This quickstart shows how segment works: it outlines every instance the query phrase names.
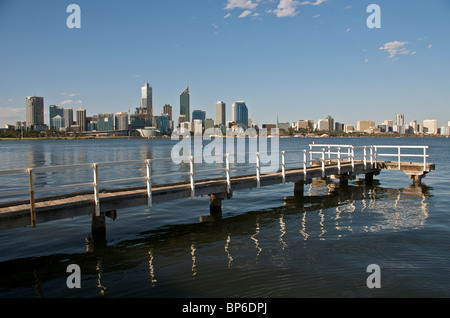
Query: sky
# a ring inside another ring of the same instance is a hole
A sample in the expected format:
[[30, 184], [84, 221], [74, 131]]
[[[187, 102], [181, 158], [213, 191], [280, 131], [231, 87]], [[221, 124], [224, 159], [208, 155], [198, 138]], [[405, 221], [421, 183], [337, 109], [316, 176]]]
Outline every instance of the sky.
[[[374, 120], [379, 125], [386, 119], [393, 120], [395, 113], [405, 114], [405, 122], [438, 119], [440, 127], [450, 121], [450, 0], [444, 0], [235, 0], [133, 0], [127, 1], [105, 0], [0, 0], [0, 127], [25, 119], [25, 98], [32, 95], [44, 97], [45, 122], [48, 123], [48, 105], [87, 109], [87, 116], [133, 110], [140, 105], [140, 89], [147, 82], [153, 87], [154, 115], [159, 115], [164, 104], [172, 104], [174, 119], [179, 115], [179, 95], [189, 84], [191, 95], [191, 111], [198, 109], [206, 111], [206, 118], [214, 118], [214, 106], [217, 101], [225, 101], [227, 110], [227, 120], [231, 120], [231, 106], [234, 101], [244, 100], [254, 124], [283, 122], [311, 119], [317, 121], [330, 115], [338, 122], [356, 126], [357, 120]], [[80, 7], [80, 28], [69, 28], [67, 7], [73, 3]], [[367, 11], [369, 4], [378, 4], [380, 19], [373, 20], [374, 11]], [[380, 22], [380, 28], [369, 28], [367, 19]]]

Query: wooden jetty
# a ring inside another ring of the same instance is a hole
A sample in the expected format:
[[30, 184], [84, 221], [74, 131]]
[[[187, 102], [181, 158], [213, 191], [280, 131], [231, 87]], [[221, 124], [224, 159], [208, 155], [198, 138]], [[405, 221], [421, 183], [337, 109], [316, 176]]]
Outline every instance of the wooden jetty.
[[[233, 192], [240, 190], [287, 183], [294, 183], [294, 196], [303, 197], [304, 185], [312, 183], [313, 179], [324, 178], [338, 179], [342, 186], [360, 175], [365, 175], [366, 182], [371, 182], [383, 169], [404, 171], [415, 183], [419, 183], [426, 174], [435, 169], [435, 165], [427, 162], [427, 146], [374, 146], [328, 145], [311, 144], [309, 149], [294, 151], [280, 151], [281, 161], [280, 167], [277, 171], [266, 174], [261, 173], [260, 153], [256, 153], [255, 174], [231, 175], [231, 162], [229, 156], [225, 154], [225, 164], [223, 168], [200, 171], [223, 171], [225, 176], [212, 178], [199, 178], [196, 171], [193, 157], [190, 158], [189, 180], [171, 183], [154, 184], [154, 180], [157, 176], [151, 172], [151, 162], [159, 159], [133, 160], [135, 161], [83, 164], [68, 166], [45, 167], [0, 171], [0, 176], [27, 173], [29, 184], [27, 191], [29, 199], [23, 201], [0, 203], [0, 229], [7, 229], [28, 226], [60, 219], [71, 218], [84, 215], [90, 215], [92, 219], [92, 232], [104, 232], [106, 228], [105, 216], [115, 219], [118, 210], [135, 206], [148, 206], [169, 201], [204, 196], [210, 196], [210, 218], [221, 218], [221, 204], [223, 200], [232, 198]], [[71, 169], [75, 167], [93, 169], [93, 182], [89, 183], [59, 186], [65, 189], [82, 185], [92, 186], [93, 190], [39, 198], [35, 198], [35, 183], [32, 176], [37, 172]], [[144, 185], [117, 189], [103, 189], [99, 180], [98, 167], [124, 165], [133, 163], [141, 163], [145, 165], [146, 176], [105, 182], [135, 181]], [[403, 157], [413, 157], [420, 158], [420, 162], [402, 161]], [[394, 157], [398, 161], [380, 161], [378, 157]], [[287, 158], [291, 154], [303, 160], [288, 161]], [[390, 153], [381, 153], [381, 149], [390, 149]], [[420, 153], [405, 152], [408, 150], [419, 151]], [[17, 194], [10, 192], [5, 194]]]

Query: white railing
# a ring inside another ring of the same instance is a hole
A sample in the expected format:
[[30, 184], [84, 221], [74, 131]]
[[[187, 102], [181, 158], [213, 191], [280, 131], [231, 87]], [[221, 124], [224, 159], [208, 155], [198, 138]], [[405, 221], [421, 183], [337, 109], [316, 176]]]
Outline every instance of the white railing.
[[[88, 164], [81, 164], [41, 167], [0, 171], [0, 176], [17, 175], [26, 175], [28, 180], [28, 188], [24, 190], [7, 191], [0, 193], [0, 198], [15, 195], [25, 195], [29, 197], [31, 217], [31, 224], [34, 228], [36, 224], [35, 204], [37, 191], [42, 192], [80, 188], [93, 187], [95, 206], [95, 215], [100, 216], [100, 185], [128, 182], [144, 182], [147, 192], [147, 206], [152, 207], [152, 188], [153, 180], [160, 177], [189, 176], [191, 199], [195, 198], [195, 183], [203, 180], [195, 177], [202, 174], [209, 173], [225, 172], [225, 177], [227, 189], [227, 193], [231, 193], [231, 163], [236, 163], [228, 154], [224, 154], [225, 167], [210, 169], [195, 169], [195, 165], [199, 165], [193, 156], [189, 157], [189, 170], [173, 173], [153, 174], [152, 164], [159, 161], [171, 160], [171, 158], [160, 158], [114, 162], [107, 162]], [[351, 162], [354, 173], [355, 161], [363, 161], [366, 170], [368, 165], [372, 168], [377, 166], [377, 158], [381, 156], [393, 156], [399, 159], [398, 169], [400, 170], [400, 162], [402, 157], [423, 157], [424, 170], [426, 168], [427, 146], [363, 146], [311, 144], [310, 149], [298, 150], [289, 150], [278, 152], [281, 157], [281, 170], [282, 182], [285, 183], [287, 167], [291, 165], [296, 165], [295, 169], [302, 169], [304, 181], [307, 181], [308, 174], [307, 169], [312, 164], [321, 163], [322, 177], [325, 177], [325, 166], [336, 160], [338, 167], [338, 173], [341, 174], [341, 162]], [[77, 170], [91, 170], [93, 174], [93, 182], [71, 183], [37, 188], [34, 176], [44, 173], [59, 171], [72, 171]], [[108, 180], [101, 180], [99, 168], [125, 166], [140, 165], [139, 171], [143, 167], [143, 175], [135, 177], [119, 178]], [[261, 170], [262, 166], [260, 153], [246, 153], [245, 157], [256, 156], [255, 165], [245, 162], [243, 166], [234, 165], [232, 172], [236, 172], [242, 168], [249, 169], [255, 169], [255, 175], [258, 189], [261, 185]], [[423, 154], [406, 154], [400, 150], [407, 149], [423, 149]], [[390, 149], [397, 149], [397, 153], [379, 153], [378, 150], [383, 148]], [[294, 158], [288, 161], [288, 154], [293, 154]], [[320, 146], [320, 151], [313, 149]], [[243, 176], [236, 173], [235, 177]], [[280, 168], [276, 172], [280, 172]]]

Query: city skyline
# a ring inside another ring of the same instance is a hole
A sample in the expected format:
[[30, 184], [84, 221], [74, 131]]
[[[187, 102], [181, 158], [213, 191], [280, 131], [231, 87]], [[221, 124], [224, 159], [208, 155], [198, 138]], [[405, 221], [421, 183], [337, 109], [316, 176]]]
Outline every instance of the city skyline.
[[[0, 126], [24, 119], [25, 105], [24, 96], [44, 96], [46, 117], [48, 121], [48, 105], [58, 105], [75, 109], [82, 107], [93, 113], [114, 113], [139, 107], [141, 102], [136, 90], [147, 78], [152, 87], [154, 113], [158, 114], [165, 104], [173, 105], [173, 119], [179, 116], [179, 93], [188, 81], [192, 89], [190, 109], [203, 109], [212, 119], [217, 99], [229, 104], [244, 99], [249, 106], [249, 116], [255, 124], [274, 123], [278, 114], [280, 122], [302, 119], [320, 119], [330, 113], [337, 122], [355, 125], [357, 120], [373, 120], [380, 123], [398, 113], [407, 114], [407, 120], [439, 119], [439, 128], [450, 120], [450, 93], [447, 88], [450, 68], [448, 58], [449, 47], [450, 5], [444, 1], [421, 2], [414, 0], [404, 4], [376, 0], [381, 9], [381, 29], [369, 29], [366, 24], [368, 2], [360, 1], [254, 1], [225, 0], [206, 3], [175, 1], [170, 5], [166, 2], [146, 1], [132, 7], [123, 2], [80, 1], [82, 29], [70, 29], [65, 25], [67, 5], [54, 0], [41, 3], [19, 0], [2, 2], [0, 6], [0, 30], [2, 45], [0, 103]], [[40, 17], [38, 24], [32, 18], [37, 12]], [[29, 44], [42, 50], [28, 50]], [[228, 107], [227, 118], [232, 118]], [[142, 37], [152, 40], [141, 42]]]

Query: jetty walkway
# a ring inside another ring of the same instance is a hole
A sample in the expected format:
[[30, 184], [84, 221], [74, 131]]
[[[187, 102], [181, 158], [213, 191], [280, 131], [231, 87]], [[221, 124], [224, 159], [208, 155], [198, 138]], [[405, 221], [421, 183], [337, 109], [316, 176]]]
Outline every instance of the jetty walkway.
[[[190, 157], [188, 171], [160, 174], [152, 173], [152, 163], [159, 161], [170, 161], [170, 158], [158, 158], [126, 161], [39, 167], [0, 171], [0, 181], [4, 176], [19, 175], [26, 176], [27, 184], [26, 190], [0, 191], [0, 198], [26, 195], [27, 199], [0, 203], [0, 229], [7, 229], [28, 226], [34, 227], [38, 224], [55, 220], [90, 215], [92, 220], [92, 232], [105, 232], [106, 228], [105, 216], [116, 219], [117, 210], [137, 206], [148, 206], [173, 200], [192, 199], [202, 196], [210, 196], [210, 215], [212, 219], [221, 218], [221, 205], [223, 200], [232, 198], [234, 191], [288, 183], [294, 183], [294, 196], [302, 197], [304, 193], [304, 185], [309, 184], [315, 179], [325, 178], [338, 179], [342, 186], [360, 175], [364, 175], [366, 182], [371, 182], [383, 169], [404, 171], [415, 183], [420, 183], [425, 175], [435, 169], [435, 164], [427, 162], [427, 146], [384, 146], [372, 145], [364, 146], [321, 144], [310, 144], [309, 149], [288, 151], [281, 151], [278, 170], [267, 174], [261, 173], [263, 165], [259, 153], [247, 154], [256, 156], [254, 162], [242, 165], [247, 169], [254, 169], [253, 173], [238, 174], [232, 157], [225, 153], [222, 167], [211, 169], [198, 169], [193, 157]], [[48, 196], [37, 196], [40, 190], [45, 190], [37, 186], [34, 177], [40, 174], [48, 174], [49, 179], [56, 172], [63, 173], [74, 169], [85, 169], [92, 174], [92, 182], [59, 184], [51, 187], [52, 193], [59, 190], [70, 192]], [[141, 175], [137, 177], [121, 178], [101, 181], [99, 167], [116, 167], [136, 164], [141, 166]], [[188, 180], [166, 183], [157, 183], [157, 178], [170, 176], [186, 176]], [[133, 186], [114, 188], [107, 188], [112, 184], [119, 184], [124, 182]], [[73, 189], [85, 187], [92, 189], [75, 192]], [[211, 173], [220, 173], [219, 177], [211, 177]]]

